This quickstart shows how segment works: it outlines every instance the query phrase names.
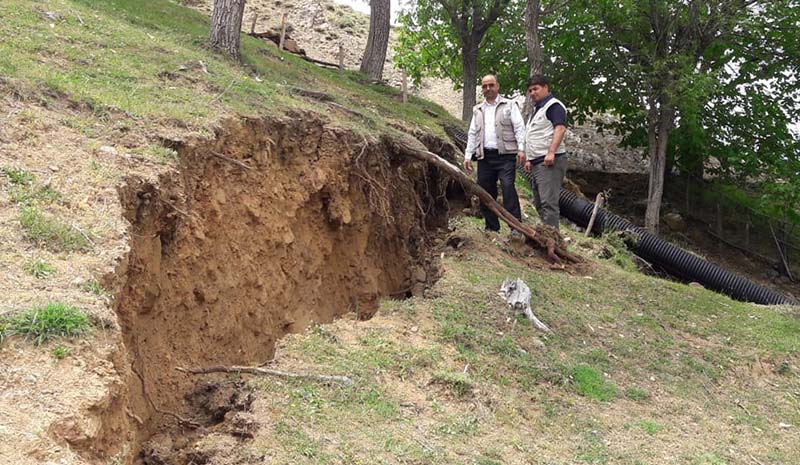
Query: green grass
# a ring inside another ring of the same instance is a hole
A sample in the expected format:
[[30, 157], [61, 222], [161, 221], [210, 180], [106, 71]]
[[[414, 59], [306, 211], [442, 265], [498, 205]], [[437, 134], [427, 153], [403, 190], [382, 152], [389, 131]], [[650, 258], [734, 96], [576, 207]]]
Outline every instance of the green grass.
[[31, 173], [23, 169], [17, 169], [2, 167], [0, 170], [7, 178], [10, 184], [18, 186], [28, 185], [33, 183], [36, 177]]
[[60, 338], [73, 338], [89, 332], [90, 325], [88, 317], [76, 307], [60, 303], [50, 303], [43, 306], [31, 308], [17, 315], [8, 317], [4, 334], [9, 335], [19, 335], [33, 340], [35, 345], [40, 345], [49, 340]]
[[433, 384], [439, 384], [447, 387], [452, 394], [456, 397], [461, 398], [468, 396], [472, 391], [474, 384], [468, 375], [464, 373], [455, 373], [443, 370], [439, 370], [433, 374], [430, 383]]
[[55, 358], [59, 360], [63, 359], [67, 357], [72, 354], [72, 349], [59, 345], [54, 347], [51, 351], [51, 355]]
[[[242, 65], [234, 63], [223, 56], [209, 52], [205, 46], [210, 20], [205, 14], [165, 0], [68, 0], [47, 6], [63, 18], [55, 22], [43, 21], [37, 9], [37, 2], [30, 0], [10, 0], [0, 4], [0, 35], [5, 38], [0, 45], [0, 75], [8, 77], [3, 83], [18, 93], [46, 103], [65, 100], [79, 103], [89, 110], [91, 118], [73, 118], [69, 124], [81, 131], [95, 132], [99, 126], [92, 122], [111, 116], [125, 115], [137, 124], [144, 119], [157, 125], [177, 122], [190, 127], [209, 128], [224, 110], [250, 116], [280, 115], [297, 110], [313, 110], [330, 115], [339, 124], [359, 130], [390, 130], [386, 117], [424, 126], [442, 135], [439, 120], [455, 121], [439, 106], [413, 98], [407, 105], [397, 102], [398, 90], [365, 82], [364, 76], [352, 71], [344, 73], [320, 68], [288, 53], [280, 52], [263, 41], [244, 35], [241, 42]], [[363, 119], [338, 113], [328, 106], [290, 95], [289, 85], [330, 93], [337, 102], [363, 113]], [[427, 108], [440, 116], [437, 120], [424, 112]], [[204, 63], [208, 73], [203, 72], [200, 62]]]
[[111, 294], [101, 286], [99, 282], [95, 281], [90, 281], [84, 285], [84, 290], [94, 295], [101, 297], [109, 297]]
[[617, 397], [617, 390], [615, 386], [604, 379], [602, 374], [590, 367], [585, 365], [581, 365], [574, 368], [572, 375], [575, 390], [579, 394], [591, 399], [605, 402], [613, 400]]
[[79, 231], [74, 228], [62, 223], [56, 219], [46, 215], [38, 209], [34, 207], [27, 207], [22, 209], [19, 218], [25, 237], [38, 246], [45, 247], [54, 251], [63, 251], [67, 252], [76, 251], [86, 251], [90, 249], [91, 245], [88, 239]]
[[27, 262], [24, 266], [24, 271], [29, 274], [39, 279], [43, 279], [55, 273], [56, 269], [42, 259], [37, 259]]

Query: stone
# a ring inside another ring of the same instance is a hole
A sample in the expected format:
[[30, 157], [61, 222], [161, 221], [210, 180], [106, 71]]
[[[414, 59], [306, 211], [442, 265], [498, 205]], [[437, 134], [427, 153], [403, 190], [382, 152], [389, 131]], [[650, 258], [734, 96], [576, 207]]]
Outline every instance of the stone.
[[426, 282], [427, 280], [427, 274], [426, 270], [422, 267], [417, 267], [413, 270], [412, 275], [412, 279], [417, 282]]
[[686, 231], [686, 224], [684, 219], [679, 213], [675, 212], [671, 212], [664, 215], [663, 220], [665, 224], [667, 224], [672, 231], [681, 232]]
[[108, 155], [117, 155], [117, 151], [115, 147], [111, 146], [102, 146], [97, 150], [101, 153]]

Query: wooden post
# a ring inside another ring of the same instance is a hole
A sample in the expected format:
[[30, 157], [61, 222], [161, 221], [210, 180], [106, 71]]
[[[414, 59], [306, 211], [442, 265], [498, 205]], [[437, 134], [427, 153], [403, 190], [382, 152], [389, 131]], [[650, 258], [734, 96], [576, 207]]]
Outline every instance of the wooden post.
[[748, 248], [750, 247], [750, 238], [751, 218], [749, 214], [748, 215], [746, 220], [745, 229], [745, 247]]
[[[723, 237], [723, 227], [722, 210], [720, 202], [719, 203], [719, 199], [716, 204], [716, 232], [719, 237]], [[722, 242], [718, 242], [718, 249], [722, 250]]]
[[254, 14], [252, 21], [251, 26], [250, 34], [253, 35], [255, 34], [255, 30], [258, 17], [258, 13]]
[[407, 73], [405, 69], [402, 69], [402, 101], [403, 103], [407, 103], [408, 99], [407, 88]]
[[283, 51], [284, 49], [285, 40], [286, 26], [286, 21], [287, 13], [283, 12], [281, 19], [281, 30], [279, 42], [279, 50]]
[[344, 48], [342, 43], [340, 41], [339, 45], [338, 58], [338, 64], [340, 73], [343, 73], [344, 69]]
[[602, 192], [597, 194], [596, 199], [592, 213], [588, 224], [585, 232], [585, 236], [589, 237], [591, 233], [596, 217], [598, 210], [603, 207], [604, 201], [604, 196]]

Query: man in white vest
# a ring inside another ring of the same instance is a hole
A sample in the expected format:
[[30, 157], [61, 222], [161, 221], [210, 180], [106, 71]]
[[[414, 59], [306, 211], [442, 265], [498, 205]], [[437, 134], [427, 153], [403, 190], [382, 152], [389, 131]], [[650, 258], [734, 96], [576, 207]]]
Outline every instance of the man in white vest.
[[533, 171], [535, 185], [533, 190], [534, 204], [543, 223], [559, 229], [559, 196], [567, 167], [567, 156], [563, 141], [566, 130], [567, 111], [564, 105], [550, 93], [548, 80], [543, 75], [534, 75], [527, 81], [527, 91], [529, 96], [536, 104], [526, 125], [525, 154], [527, 159], [524, 168], [527, 173]]
[[[524, 162], [525, 125], [518, 106], [512, 101], [499, 96], [500, 85], [494, 75], [488, 75], [482, 78], [482, 92], [485, 98], [484, 102], [474, 107], [465, 152], [464, 168], [468, 172], [472, 171], [472, 159], [478, 160], [478, 184], [496, 199], [498, 194], [497, 183], [499, 178], [502, 190], [504, 208], [521, 221], [521, 212], [518, 195], [515, 186], [515, 166]], [[500, 231], [499, 218], [485, 206], [481, 204], [481, 210], [485, 220], [485, 230], [490, 231]]]

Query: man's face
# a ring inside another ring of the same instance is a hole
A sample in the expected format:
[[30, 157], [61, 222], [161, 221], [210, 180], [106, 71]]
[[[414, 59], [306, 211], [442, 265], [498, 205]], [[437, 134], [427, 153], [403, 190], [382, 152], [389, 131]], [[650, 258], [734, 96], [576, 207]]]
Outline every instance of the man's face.
[[498, 96], [499, 89], [499, 85], [494, 77], [488, 76], [482, 79], [482, 92], [484, 96], [487, 100], [492, 101]]
[[528, 93], [530, 97], [536, 102], [540, 102], [549, 95], [549, 85], [544, 85], [535, 84], [528, 87]]

